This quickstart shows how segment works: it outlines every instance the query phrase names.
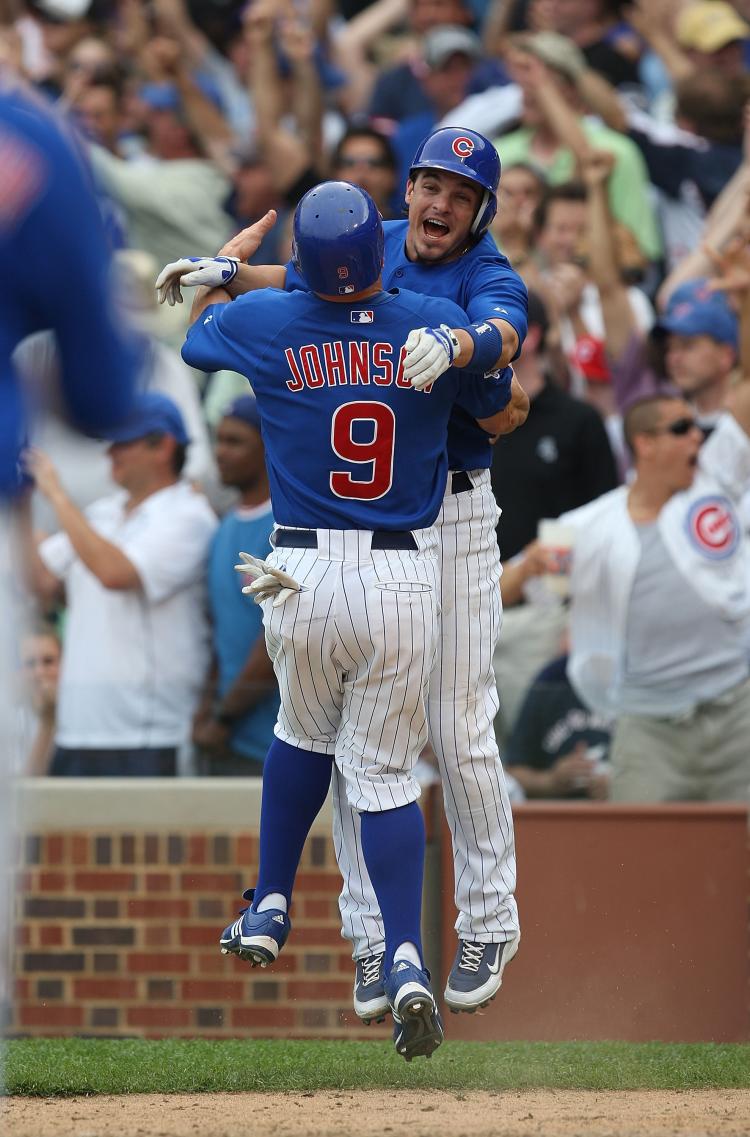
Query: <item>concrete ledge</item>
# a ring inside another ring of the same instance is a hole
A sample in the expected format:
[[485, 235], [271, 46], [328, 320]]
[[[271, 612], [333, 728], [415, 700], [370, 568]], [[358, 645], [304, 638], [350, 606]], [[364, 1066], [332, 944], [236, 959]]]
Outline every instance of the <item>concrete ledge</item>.
[[[14, 788], [14, 815], [19, 825], [29, 832], [76, 830], [177, 828], [209, 830], [257, 830], [260, 818], [261, 778], [168, 778], [150, 779], [88, 778], [18, 779]], [[313, 833], [331, 833], [331, 803], [330, 795], [313, 826]]]

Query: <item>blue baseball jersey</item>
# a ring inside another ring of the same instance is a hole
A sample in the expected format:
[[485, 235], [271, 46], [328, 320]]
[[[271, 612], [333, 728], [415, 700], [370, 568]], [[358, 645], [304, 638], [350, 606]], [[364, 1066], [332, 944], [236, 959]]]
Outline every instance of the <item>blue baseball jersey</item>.
[[0, 90], [0, 252], [4, 264], [14, 267], [0, 277], [0, 496], [10, 496], [19, 489], [18, 457], [26, 432], [23, 402], [11, 357], [18, 343], [36, 330], [54, 329], [61, 362], [61, 380], [68, 410], [75, 425], [91, 434], [120, 422], [129, 412], [140, 360], [135, 344], [125, 337], [110, 298], [110, 256], [89, 175], [66, 129], [40, 100], [5, 85]]
[[[487, 234], [470, 250], [455, 260], [447, 262], [413, 262], [407, 258], [405, 244], [409, 220], [384, 221], [385, 255], [382, 280], [384, 289], [399, 288], [433, 297], [450, 299], [460, 306], [468, 316], [464, 323], [496, 318], [507, 321], [517, 333], [520, 347], [528, 331], [528, 298], [525, 284]], [[486, 434], [476, 423], [471, 415], [465, 413], [457, 406], [451, 418], [448, 434], [448, 459], [451, 470], [489, 468], [492, 460], [492, 451]], [[286, 289], [304, 289], [308, 287], [291, 261], [286, 267]], [[446, 307], [442, 306], [436, 323], [450, 323]]]
[[404, 344], [411, 329], [447, 319], [465, 323], [466, 316], [455, 303], [405, 292], [381, 292], [355, 304], [326, 302], [310, 292], [269, 289], [247, 294], [227, 304], [209, 306], [189, 330], [181, 353], [187, 363], [201, 370], [231, 369], [250, 379], [260, 411], [275, 521], [282, 526], [406, 530], [432, 525], [443, 501], [447, 474], [447, 424], [455, 400], [474, 418], [488, 417], [504, 404], [502, 383], [449, 370], [425, 391], [415, 390], [403, 376]]

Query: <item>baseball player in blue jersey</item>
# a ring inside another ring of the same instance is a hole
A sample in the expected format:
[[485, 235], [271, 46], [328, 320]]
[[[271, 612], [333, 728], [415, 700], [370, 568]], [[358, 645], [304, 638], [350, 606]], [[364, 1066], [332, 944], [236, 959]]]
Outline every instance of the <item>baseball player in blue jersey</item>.
[[[458, 946], [444, 994], [450, 1010], [473, 1012], [493, 998], [501, 985], [504, 967], [518, 949], [519, 925], [514, 895], [516, 870], [512, 817], [493, 727], [498, 704], [492, 658], [501, 627], [500, 559], [495, 532], [499, 514], [489, 480], [491, 452], [488, 437], [458, 405], [451, 415], [448, 437], [449, 485], [436, 523], [439, 536], [441, 633], [429, 694], [429, 734], [439, 765], [454, 854]], [[404, 373], [418, 383], [434, 381], [449, 364], [488, 372], [515, 359], [526, 332], [526, 287], [486, 233], [496, 209], [500, 164], [496, 150], [482, 134], [446, 127], [427, 137], [415, 155], [407, 190], [408, 220], [385, 222], [384, 287], [405, 287], [442, 299], [438, 324], [415, 330], [407, 342], [409, 350]], [[384, 989], [382, 920], [359, 850], [359, 817], [346, 807], [338, 772], [334, 777], [336, 852], [345, 883], [340, 902], [344, 935], [352, 941], [356, 966], [353, 1007], [365, 1022], [382, 1017], [389, 1009]], [[231, 293], [268, 283], [287, 288], [304, 286], [293, 266], [257, 268], [228, 257], [177, 262], [164, 269], [157, 282], [162, 300], [178, 301], [180, 284], [217, 283], [224, 277]], [[524, 420], [529, 405], [521, 392], [508, 409], [508, 430]], [[226, 250], [244, 257], [252, 253], [257, 236], [251, 228]], [[472, 324], [450, 326], [450, 300], [460, 303]], [[260, 233], [273, 219], [267, 217], [255, 230]]]
[[[19, 597], [11, 545], [13, 512], [20, 511], [28, 525], [27, 503], [21, 495], [24, 485], [19, 459], [26, 439], [24, 400], [11, 358], [16, 345], [37, 330], [53, 328], [60, 350], [62, 389], [71, 417], [81, 428], [91, 431], [112, 426], [128, 413], [133, 395], [137, 360], [132, 346], [122, 338], [108, 300], [108, 256], [98, 212], [90, 184], [77, 154], [49, 109], [17, 86], [17, 81], [0, 67], [0, 251], [5, 265], [13, 267], [0, 278], [0, 739], [0, 871], [7, 869], [11, 830], [9, 781], [12, 758], [10, 718], [15, 713], [9, 699], [16, 662], [12, 652], [18, 633], [13, 618]], [[0, 1002], [5, 998], [9, 979], [5, 946], [12, 938], [4, 933], [0, 947]], [[0, 926], [7, 930], [11, 921], [8, 890], [0, 888]]]
[[442, 1042], [442, 1027], [422, 957], [420, 925], [424, 831], [412, 769], [427, 739], [427, 687], [438, 635], [436, 534], [431, 527], [441, 507], [447, 478], [446, 429], [453, 401], [492, 428], [492, 414], [507, 403], [509, 384], [449, 373], [437, 384], [418, 390], [404, 377], [405, 343], [415, 324], [432, 324], [442, 311], [453, 321], [465, 318], [457, 306], [406, 292], [382, 290], [383, 231], [377, 209], [365, 191], [340, 181], [313, 188], [301, 201], [294, 218], [295, 265], [312, 291], [260, 291], [220, 305], [209, 301], [231, 297], [221, 289], [197, 299], [182, 356], [200, 369], [231, 368], [252, 381], [261, 418], [276, 529], [265, 569], [283, 574], [285, 602], [263, 601], [266, 639], [279, 683], [282, 705], [264, 770], [258, 884], [245, 895], [252, 903], [222, 935], [221, 948], [262, 964], [274, 962], [290, 931], [288, 912], [297, 865], [309, 829], [327, 795], [334, 763], [349, 805], [359, 816], [361, 849], [384, 925], [384, 991], [394, 1018], [396, 1048], [406, 1059], [431, 1053]]

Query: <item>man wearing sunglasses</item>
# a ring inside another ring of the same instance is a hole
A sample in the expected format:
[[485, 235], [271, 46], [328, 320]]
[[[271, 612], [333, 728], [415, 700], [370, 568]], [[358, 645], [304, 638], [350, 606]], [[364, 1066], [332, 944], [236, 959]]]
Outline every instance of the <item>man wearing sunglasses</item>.
[[736, 509], [750, 482], [750, 381], [743, 381], [733, 390], [707, 441], [690, 404], [680, 396], [654, 395], [635, 402], [625, 416], [624, 431], [635, 469], [635, 480], [562, 517], [576, 529], [571, 580], [571, 650], [568, 671], [572, 683], [588, 706], [617, 717], [611, 753], [611, 799], [622, 802], [711, 801], [747, 800], [750, 790], [750, 691], [747, 632], [750, 615], [750, 546]]
[[375, 202], [383, 219], [388, 220], [394, 216], [394, 194], [397, 183], [397, 159], [390, 140], [370, 126], [356, 126], [348, 129], [339, 141], [333, 154], [331, 163], [332, 177], [357, 185], [369, 193]]

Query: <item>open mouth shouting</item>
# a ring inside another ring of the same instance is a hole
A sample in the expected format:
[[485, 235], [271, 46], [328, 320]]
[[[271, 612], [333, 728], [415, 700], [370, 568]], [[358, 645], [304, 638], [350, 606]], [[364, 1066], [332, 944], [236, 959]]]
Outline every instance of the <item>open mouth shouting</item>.
[[430, 242], [440, 241], [447, 237], [450, 233], [450, 228], [445, 222], [433, 217], [425, 219], [422, 225], [423, 234]]

